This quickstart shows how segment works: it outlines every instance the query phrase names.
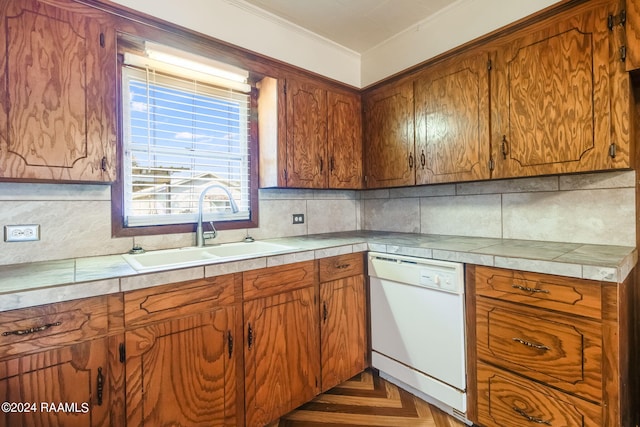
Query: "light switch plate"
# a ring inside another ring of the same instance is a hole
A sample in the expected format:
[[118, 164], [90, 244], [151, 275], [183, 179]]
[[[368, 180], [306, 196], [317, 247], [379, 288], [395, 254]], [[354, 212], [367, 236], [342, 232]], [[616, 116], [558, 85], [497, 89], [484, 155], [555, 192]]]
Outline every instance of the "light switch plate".
[[28, 224], [24, 225], [5, 225], [4, 230], [4, 242], [15, 242], [36, 241], [40, 241], [40, 225], [36, 224]]

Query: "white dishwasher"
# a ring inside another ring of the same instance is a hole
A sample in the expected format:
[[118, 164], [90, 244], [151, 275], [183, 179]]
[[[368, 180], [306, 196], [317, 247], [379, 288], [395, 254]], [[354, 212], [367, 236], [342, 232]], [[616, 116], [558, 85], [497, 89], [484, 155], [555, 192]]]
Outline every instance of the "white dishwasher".
[[466, 366], [464, 264], [397, 255], [370, 252], [368, 256], [368, 269], [370, 278], [371, 314], [372, 366], [381, 371], [381, 376], [405, 388], [466, 422]]

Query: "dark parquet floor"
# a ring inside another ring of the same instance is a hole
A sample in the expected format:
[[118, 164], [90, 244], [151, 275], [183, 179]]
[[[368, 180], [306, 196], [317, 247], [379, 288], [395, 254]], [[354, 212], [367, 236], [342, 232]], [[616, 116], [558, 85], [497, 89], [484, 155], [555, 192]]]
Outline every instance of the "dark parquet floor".
[[373, 426], [396, 427], [464, 427], [465, 424], [427, 403], [381, 378], [370, 370], [365, 372], [338, 386], [320, 395], [312, 401], [283, 417], [278, 421], [272, 423], [267, 427], [369, 427]]

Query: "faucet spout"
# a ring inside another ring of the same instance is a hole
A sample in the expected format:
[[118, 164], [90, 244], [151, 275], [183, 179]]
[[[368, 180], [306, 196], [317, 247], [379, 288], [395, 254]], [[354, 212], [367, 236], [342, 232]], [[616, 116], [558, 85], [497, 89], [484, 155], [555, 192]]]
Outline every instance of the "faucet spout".
[[[196, 247], [203, 247], [205, 242], [203, 227], [203, 208], [204, 198], [207, 192], [215, 188], [223, 190], [226, 194], [229, 200], [230, 206], [233, 213], [239, 212], [239, 209], [228, 188], [222, 185], [218, 184], [213, 184], [204, 188], [200, 194], [199, 198], [198, 207], [198, 219], [196, 233]], [[213, 222], [210, 223], [215, 234], [217, 232], [213, 226]]]

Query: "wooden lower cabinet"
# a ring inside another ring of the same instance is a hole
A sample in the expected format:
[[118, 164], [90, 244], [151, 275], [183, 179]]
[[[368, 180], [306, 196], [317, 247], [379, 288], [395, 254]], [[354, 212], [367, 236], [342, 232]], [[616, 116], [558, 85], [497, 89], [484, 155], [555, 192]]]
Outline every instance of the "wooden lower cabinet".
[[[363, 254], [359, 253], [320, 260], [320, 288], [321, 314], [320, 334], [321, 370], [321, 390], [326, 391], [347, 380], [365, 369], [367, 357], [366, 332], [366, 313], [365, 280], [363, 269]], [[346, 277], [339, 277], [329, 281], [323, 282], [323, 272], [331, 278], [343, 272]]]
[[244, 302], [245, 358], [245, 413], [247, 426], [263, 426], [313, 398], [319, 391], [319, 376], [320, 368], [317, 306], [314, 286], [302, 288]]
[[234, 339], [235, 307], [225, 307], [212, 311], [142, 327], [126, 332], [126, 392], [127, 426], [157, 426], [164, 425], [187, 426], [236, 426], [236, 361]]
[[[635, 404], [629, 390], [630, 346], [630, 300], [627, 296], [633, 285], [633, 273], [623, 284], [569, 278], [489, 267], [469, 267], [467, 278], [467, 291], [473, 295], [471, 311], [474, 315], [475, 327], [470, 335], [476, 360], [469, 361], [476, 369], [469, 382], [471, 400], [470, 419], [482, 427], [518, 427], [530, 425], [547, 425], [557, 427], [618, 427], [631, 425]], [[477, 401], [474, 406], [473, 395]]]
[[112, 375], [110, 371], [108, 337], [94, 340], [6, 360], [0, 362], [0, 402], [12, 402], [9, 411], [5, 411], [5, 406], [0, 414], [0, 427], [31, 427], [35, 426], [58, 427], [105, 427], [118, 424], [111, 420], [112, 399], [110, 391]]

